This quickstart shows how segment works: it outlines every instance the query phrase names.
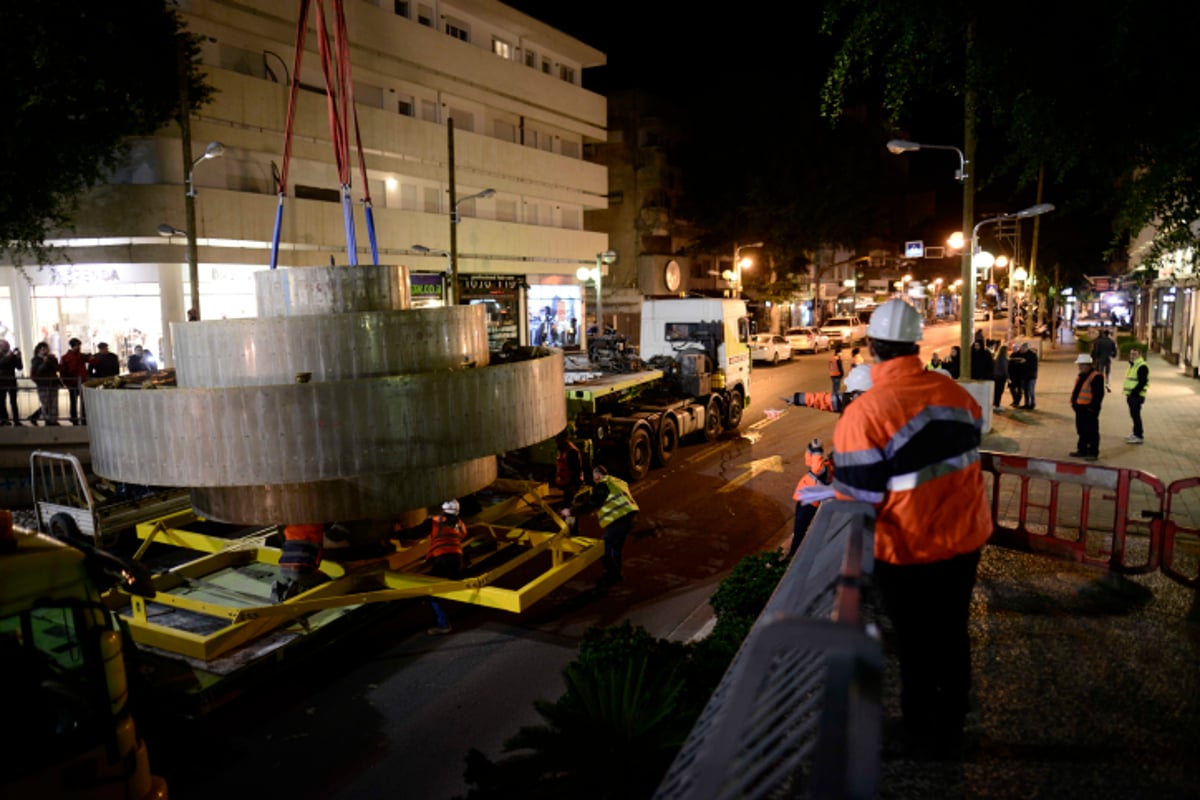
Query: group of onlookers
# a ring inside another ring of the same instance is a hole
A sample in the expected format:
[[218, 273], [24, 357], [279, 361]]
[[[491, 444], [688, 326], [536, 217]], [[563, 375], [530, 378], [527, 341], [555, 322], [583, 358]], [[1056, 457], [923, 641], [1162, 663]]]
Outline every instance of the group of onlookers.
[[[65, 385], [69, 395], [69, 419], [76, 424], [86, 424], [86, 413], [80, 388], [85, 380], [117, 376], [120, 372], [119, 356], [109, 351], [108, 343], [102, 342], [97, 345], [97, 353], [91, 354], [82, 352], [82, 341], [73, 337], [68, 343], [69, 349], [60, 358], [55, 355], [46, 341], [38, 343], [30, 363], [30, 376], [36, 385], [39, 406], [25, 420], [35, 425], [40, 421], [47, 425], [59, 425], [59, 392]], [[17, 399], [17, 372], [24, 369], [23, 355], [6, 340], [0, 338], [0, 425], [19, 425], [22, 421]], [[155, 371], [158, 367], [151, 352], [138, 345], [128, 361], [129, 372]]]

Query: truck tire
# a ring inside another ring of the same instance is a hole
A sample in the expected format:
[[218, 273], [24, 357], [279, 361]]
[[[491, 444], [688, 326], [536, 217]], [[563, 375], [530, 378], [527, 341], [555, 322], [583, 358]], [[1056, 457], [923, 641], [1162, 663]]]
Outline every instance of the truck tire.
[[52, 538], [80, 549], [90, 544], [82, 534], [75, 520], [70, 514], [60, 512], [51, 516], [48, 522], [48, 533]]
[[744, 409], [743, 400], [740, 392], [736, 391], [730, 392], [728, 406], [725, 413], [723, 422], [725, 430], [733, 430], [738, 428], [741, 423]]
[[666, 466], [670, 462], [679, 443], [679, 429], [675, 417], [668, 414], [663, 417], [655, 444], [655, 458], [660, 466]]
[[719, 397], [713, 396], [710, 400], [706, 409], [703, 430], [703, 435], [706, 442], [713, 442], [718, 438], [722, 430], [722, 405]]
[[650, 469], [653, 451], [649, 431], [644, 427], [637, 427], [631, 432], [628, 442], [627, 477], [630, 482], [638, 481], [645, 476]]

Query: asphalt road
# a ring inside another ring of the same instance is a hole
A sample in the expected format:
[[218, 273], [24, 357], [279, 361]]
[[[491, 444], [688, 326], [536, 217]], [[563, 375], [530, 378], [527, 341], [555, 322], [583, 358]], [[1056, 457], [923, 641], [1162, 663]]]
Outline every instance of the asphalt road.
[[[805, 354], [779, 366], [755, 365], [750, 404], [741, 429], [712, 444], [692, 443], [681, 446], [669, 467], [655, 470], [633, 488], [642, 513], [625, 551], [625, 583], [600, 596], [592, 590], [599, 566], [558, 590], [522, 616], [447, 603], [456, 633], [441, 638], [426, 635], [432, 614], [421, 604], [398, 605], [392, 618], [299, 669], [289, 670], [272, 685], [259, 687], [198, 722], [180, 723], [150, 732], [151, 760], [177, 798], [208, 798], [268, 779], [272, 791], [289, 798], [362, 798], [392, 795], [440, 800], [464, 793], [464, 756], [472, 746], [495, 758], [519, 726], [539, 723], [532, 701], [561, 695], [561, 669], [574, 658], [580, 638], [588, 628], [631, 621], [659, 637], [685, 640], [701, 632], [710, 618], [707, 601], [725, 574], [745, 555], [788, 545], [795, 483], [804, 467], [804, 449], [814, 436], [830, 439], [836, 415], [805, 409], [788, 409], [779, 398], [797, 391], [828, 391], [827, 354]], [[957, 326], [930, 329], [925, 349], [946, 349], [958, 339]]]

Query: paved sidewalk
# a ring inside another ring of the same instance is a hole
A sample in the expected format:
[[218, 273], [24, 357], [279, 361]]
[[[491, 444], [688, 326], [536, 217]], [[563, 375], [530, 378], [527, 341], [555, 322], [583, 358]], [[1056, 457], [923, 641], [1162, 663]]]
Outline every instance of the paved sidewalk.
[[[1088, 798], [1195, 798], [1200, 784], [1200, 762], [1195, 757], [1195, 735], [1200, 726], [1200, 606], [1195, 592], [1157, 572], [1125, 578], [1060, 560], [990, 547], [984, 549], [971, 609], [973, 705], [967, 724], [968, 748], [962, 760], [913, 760], [885, 740], [881, 798]], [[1099, 466], [1131, 468], [1151, 473], [1165, 483], [1200, 475], [1200, 384], [1154, 354], [1149, 354], [1150, 388], [1144, 409], [1145, 445], [1126, 444], [1132, 426], [1121, 386], [1128, 362], [1116, 362], [1102, 412]], [[1068, 403], [1078, 369], [1074, 362], [1079, 350], [1073, 341], [1053, 348], [1044, 342], [1033, 412], [1008, 408], [992, 416], [992, 431], [984, 437], [983, 449], [1038, 458], [1084, 463], [1067, 455], [1076, 448], [1074, 417]], [[885, 672], [885, 706], [890, 727], [898, 721], [898, 669], [890, 657]], [[1194, 488], [1180, 497], [1181, 521], [1194, 527], [1200, 523]], [[1186, 545], [1194, 564], [1195, 541]]]
[[[1125, 359], [1113, 364], [1110, 382], [1112, 390], [1105, 398], [1100, 417], [1101, 440], [1099, 465], [1137, 469], [1151, 473], [1166, 483], [1200, 474], [1200, 381], [1185, 376], [1183, 371], [1151, 352], [1146, 358], [1150, 371], [1150, 384], [1143, 410], [1145, 444], [1126, 444], [1125, 439], [1133, 430], [1122, 386], [1128, 363]], [[1035, 410], [1010, 409], [1008, 391], [1002, 405], [1003, 411], [992, 415], [992, 430], [983, 438], [983, 449], [1040, 458], [1085, 462], [1069, 458], [1077, 443], [1070, 397], [1079, 370], [1074, 361], [1080, 352], [1074, 340], [1052, 348], [1048, 342], [1042, 343]]]

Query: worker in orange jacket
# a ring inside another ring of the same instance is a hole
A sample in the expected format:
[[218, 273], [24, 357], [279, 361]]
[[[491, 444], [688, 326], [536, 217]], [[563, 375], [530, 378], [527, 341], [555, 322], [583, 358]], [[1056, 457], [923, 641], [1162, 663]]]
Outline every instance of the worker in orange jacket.
[[272, 586], [272, 602], [279, 603], [314, 585], [314, 579], [319, 577], [317, 572], [322, 559], [325, 527], [323, 523], [287, 525], [283, 530], [284, 540], [279, 560], [279, 578]]
[[806, 448], [806, 462], [807, 470], [797, 483], [793, 498], [796, 502], [793, 529], [793, 535], [787, 558], [792, 558], [799, 548], [822, 501], [821, 499], [809, 499], [807, 490], [816, 487], [827, 487], [833, 482], [833, 462], [825, 456], [821, 438], [814, 438]]
[[[458, 580], [465, 565], [463, 545], [468, 535], [468, 530], [460, 518], [460, 503], [456, 498], [442, 503], [442, 514], [428, 518], [429, 542], [425, 559], [431, 566], [430, 571], [433, 575], [450, 580]], [[438, 601], [431, 597], [429, 603], [435, 617], [435, 626], [426, 631], [432, 635], [441, 635], [451, 633], [452, 629], [445, 612]]]
[[923, 369], [918, 352], [923, 329], [920, 313], [898, 298], [880, 305], [868, 325], [868, 349], [876, 362], [871, 371], [873, 387], [845, 409], [833, 432], [838, 467], [833, 481], [837, 496], [875, 505], [875, 579], [896, 634], [901, 671], [903, 723], [911, 744], [921, 749], [953, 750], [961, 743], [970, 686], [970, 649], [968, 611], [981, 552], [993, 529], [979, 457], [983, 410], [959, 383]]
[[831, 390], [833, 394], [839, 394], [841, 381], [845, 374], [844, 364], [840, 354], [841, 352], [841, 344], [836, 344], [828, 362], [828, 371], [832, 386]]
[[872, 385], [869, 365], [865, 364], [852, 368], [845, 381], [844, 389], [841, 393], [825, 392], [796, 392], [790, 397], [782, 397], [783, 402], [790, 406], [805, 406], [819, 410], [841, 413], [849, 403]]

